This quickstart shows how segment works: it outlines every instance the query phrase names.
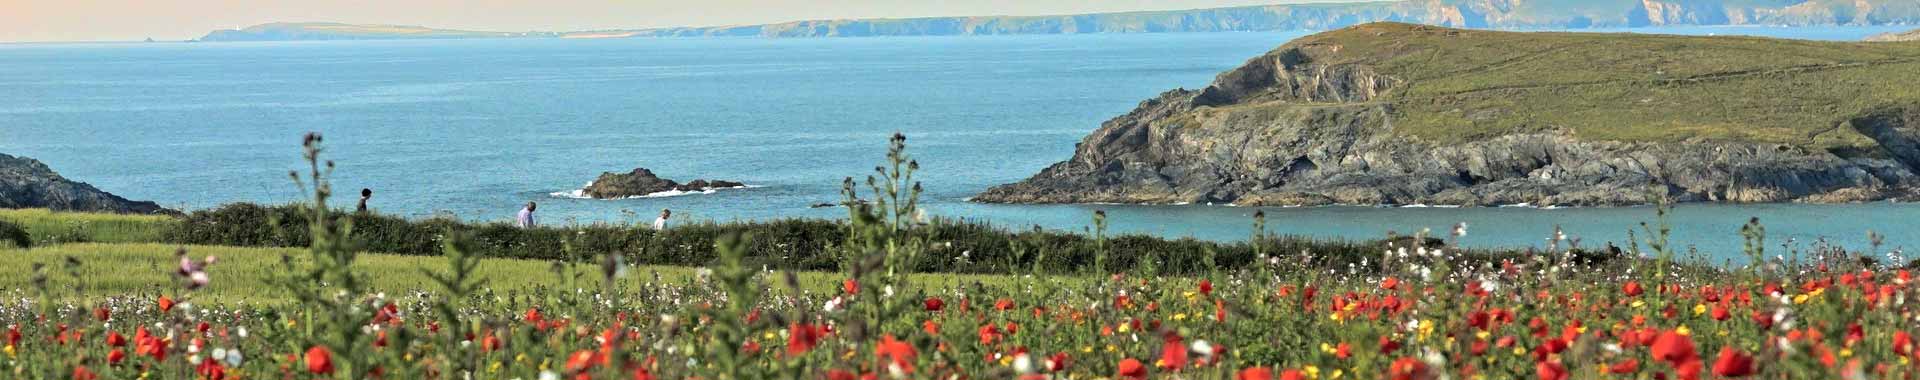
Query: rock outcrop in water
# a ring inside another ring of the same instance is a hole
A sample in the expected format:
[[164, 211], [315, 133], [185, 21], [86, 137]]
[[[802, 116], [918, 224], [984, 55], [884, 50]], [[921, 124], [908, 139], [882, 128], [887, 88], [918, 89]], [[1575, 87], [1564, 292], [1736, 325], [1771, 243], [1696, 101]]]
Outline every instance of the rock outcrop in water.
[[733, 181], [696, 179], [683, 184], [673, 180], [660, 178], [647, 168], [637, 168], [627, 173], [606, 172], [582, 189], [581, 195], [597, 199], [615, 199], [648, 196], [672, 192], [697, 192], [710, 190], [746, 187], [743, 183]]
[[166, 209], [153, 202], [133, 201], [102, 191], [88, 184], [69, 180], [59, 175], [46, 165], [34, 159], [0, 154], [0, 208], [10, 209], [33, 208], [44, 208], [59, 211], [98, 212], [148, 214], [178, 214], [175, 210]]
[[1171, 90], [1102, 125], [1078, 145], [1073, 156], [1021, 182], [994, 187], [973, 200], [994, 203], [1230, 203], [1244, 205], [1405, 204], [1464, 205], [1626, 205], [1646, 202], [1651, 193], [1683, 201], [1762, 202], [1847, 202], [1912, 197], [1920, 181], [1920, 93], [1920, 48], [1748, 38], [1490, 32], [1385, 23], [1359, 26], [1301, 38], [1223, 74], [1204, 90]]

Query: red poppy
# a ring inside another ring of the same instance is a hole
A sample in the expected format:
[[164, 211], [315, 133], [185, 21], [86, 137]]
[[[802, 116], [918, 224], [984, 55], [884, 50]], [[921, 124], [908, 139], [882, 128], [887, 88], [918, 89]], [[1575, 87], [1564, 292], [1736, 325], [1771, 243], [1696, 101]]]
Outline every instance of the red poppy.
[[1910, 334], [1905, 331], [1896, 331], [1892, 338], [1892, 348], [1895, 353], [1902, 356], [1908, 356], [1913, 354], [1914, 342]]
[[1236, 373], [1235, 380], [1274, 380], [1272, 369], [1267, 367], [1251, 367], [1242, 370]]
[[1614, 374], [1628, 374], [1638, 372], [1640, 362], [1635, 359], [1626, 359], [1626, 360], [1616, 363], [1607, 367], [1607, 372]]
[[981, 326], [978, 331], [979, 340], [981, 345], [988, 345], [992, 344], [1002, 336], [999, 331], [993, 324], [989, 323], [988, 324]]
[[1296, 369], [1289, 369], [1282, 371], [1278, 380], [1307, 380], [1307, 377], [1303, 371]]
[[932, 320], [927, 320], [923, 322], [922, 329], [924, 331], [930, 335], [939, 335], [939, 324], [938, 324]]
[[997, 300], [996, 301], [994, 307], [995, 311], [1004, 311], [1012, 309], [1015, 305], [1014, 300], [1007, 298], [1002, 298]]
[[1399, 284], [1399, 280], [1394, 277], [1387, 277], [1380, 280], [1379, 287], [1384, 290], [1395, 290]]
[[944, 309], [945, 302], [939, 298], [929, 297], [924, 302], [924, 310], [931, 312], [938, 312]]
[[1409, 380], [1422, 379], [1426, 378], [1426, 364], [1416, 359], [1408, 357], [1403, 357], [1396, 360], [1390, 364], [1389, 371], [1389, 378], [1393, 380]]
[[1561, 364], [1556, 361], [1541, 361], [1536, 364], [1536, 374], [1538, 379], [1543, 380], [1564, 380], [1568, 378], [1570, 374]]
[[1335, 354], [1337, 358], [1342, 359], [1348, 359], [1351, 355], [1351, 345], [1347, 343], [1343, 342], [1337, 345]]
[[893, 335], [885, 335], [880, 343], [875, 346], [875, 355], [879, 358], [891, 360], [891, 365], [900, 368], [901, 373], [910, 374], [914, 371], [914, 361], [917, 356], [917, 351], [909, 344], [903, 341], [896, 340]]
[[106, 321], [110, 320], [111, 316], [110, 310], [103, 306], [95, 309], [94, 314], [97, 320], [102, 321]]
[[162, 296], [158, 298], [157, 303], [162, 312], [168, 312], [172, 309], [175, 304], [174, 300], [166, 296]]
[[1721, 304], [1717, 304], [1712, 308], [1711, 317], [1715, 320], [1720, 321], [1724, 321], [1730, 318], [1730, 312], [1727, 306], [1723, 303]]
[[529, 308], [525, 313], [524, 317], [524, 321], [528, 323], [537, 324], [543, 321], [542, 313], [536, 308]]
[[[1198, 286], [1198, 291], [1203, 295], [1210, 295], [1214, 288], [1212, 283], [1208, 280], [1202, 279]], [[1268, 369], [1268, 373], [1272, 370]]]
[[1056, 372], [1065, 370], [1069, 364], [1069, 358], [1065, 352], [1058, 352], [1044, 360], [1045, 369], [1049, 372]]
[[308, 372], [315, 374], [331, 374], [334, 370], [331, 354], [326, 348], [319, 346], [315, 346], [306, 351], [304, 359]]
[[1730, 347], [1723, 349], [1720, 353], [1712, 368], [1713, 374], [1724, 377], [1742, 377], [1754, 374], [1753, 362], [1753, 358]]
[[827, 372], [826, 378], [829, 380], [857, 380], [857, 376], [854, 374], [845, 370], [837, 369], [832, 369]]
[[1178, 370], [1187, 365], [1189, 354], [1188, 349], [1177, 335], [1170, 334], [1163, 345], [1159, 363], [1161, 367], [1171, 370]]
[[566, 371], [573, 373], [580, 373], [604, 362], [606, 358], [593, 350], [580, 350], [568, 356], [566, 363]]
[[818, 342], [824, 335], [824, 330], [819, 326], [807, 324], [794, 323], [789, 328], [787, 352], [788, 356], [799, 356], [809, 351], [816, 346]]
[[108, 355], [108, 361], [110, 365], [116, 365], [123, 361], [126, 356], [126, 354], [124, 350], [120, 348], [113, 348]]
[[1628, 281], [1623, 287], [1623, 293], [1630, 297], [1638, 297], [1644, 293], [1644, 288], [1636, 281]]
[[1677, 365], [1697, 358], [1697, 353], [1690, 338], [1673, 331], [1667, 331], [1661, 333], [1655, 340], [1651, 349], [1652, 356], [1656, 359], [1665, 361], [1671, 364]]
[[843, 281], [843, 289], [844, 293], [850, 295], [858, 293], [859, 289], [859, 282], [855, 279], [850, 278]]
[[90, 370], [83, 366], [75, 366], [72, 377], [73, 380], [97, 380], [98, 376]]
[[1145, 380], [1147, 377], [1147, 369], [1138, 359], [1128, 358], [1121, 361], [1118, 366], [1119, 373], [1115, 376], [1120, 379], [1137, 380]]
[[127, 343], [127, 339], [121, 334], [116, 331], [110, 331], [106, 337], [106, 343], [112, 347], [124, 347]]

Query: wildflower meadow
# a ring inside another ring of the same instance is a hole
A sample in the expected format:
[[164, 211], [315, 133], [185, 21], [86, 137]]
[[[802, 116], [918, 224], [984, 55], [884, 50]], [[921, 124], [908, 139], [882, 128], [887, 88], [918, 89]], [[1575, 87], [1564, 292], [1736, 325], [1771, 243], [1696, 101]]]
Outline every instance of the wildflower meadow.
[[[921, 191], [904, 137], [895, 135], [886, 160], [864, 183], [848, 178], [843, 185], [847, 215], [823, 269], [803, 272], [747, 263], [756, 235], [741, 232], [713, 239], [709, 261], [679, 279], [644, 279], [621, 252], [594, 252], [563, 243], [552, 276], [531, 290], [503, 292], [477, 273], [483, 259], [472, 236], [451, 229], [436, 237], [438, 255], [416, 268], [387, 268], [430, 280], [421, 288], [380, 288], [357, 263], [368, 254], [351, 218], [330, 211], [332, 162], [323, 159], [323, 137], [313, 133], [303, 142], [307, 167], [291, 177], [310, 197], [303, 248], [258, 265], [266, 281], [244, 284], [212, 274], [236, 260], [198, 253], [202, 246], [181, 246], [163, 268], [126, 267], [108, 271], [163, 271], [169, 280], [130, 294], [89, 290], [112, 276], [82, 275], [87, 262], [69, 257], [3, 276], [26, 285], [0, 306], [4, 343], [0, 377], [26, 379], [1140, 379], [1518, 379], [1911, 378], [1915, 376], [1915, 278], [1877, 246], [1859, 251], [1828, 247], [1783, 252], [1757, 219], [1744, 228], [1748, 260], [1730, 265], [1708, 265], [1677, 251], [1657, 213], [1616, 260], [1594, 260], [1566, 236], [1551, 236], [1548, 250], [1521, 255], [1473, 255], [1456, 244], [1469, 227], [1385, 242], [1358, 261], [1265, 245], [1264, 214], [1250, 221], [1252, 259], [1225, 265], [1204, 253], [1174, 272], [1167, 257], [1111, 257], [1102, 214], [1093, 215], [1093, 255], [1067, 272], [1035, 265], [1056, 252], [1011, 244], [1010, 263], [971, 281], [931, 283], [919, 264], [945, 242], [924, 233], [916, 202]], [[272, 302], [212, 302], [201, 294], [227, 286], [257, 286]], [[0, 250], [0, 255], [26, 255], [47, 248]]]

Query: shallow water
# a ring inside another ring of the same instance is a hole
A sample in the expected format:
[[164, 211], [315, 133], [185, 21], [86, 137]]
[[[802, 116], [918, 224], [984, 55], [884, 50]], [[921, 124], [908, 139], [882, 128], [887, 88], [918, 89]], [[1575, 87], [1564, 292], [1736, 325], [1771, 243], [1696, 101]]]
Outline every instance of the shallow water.
[[[473, 220], [506, 220], [526, 201], [539, 201], [544, 220], [642, 222], [664, 207], [697, 221], [841, 216], [843, 211], [808, 207], [837, 199], [841, 177], [866, 175], [881, 160], [889, 133], [903, 131], [922, 165], [932, 214], [1076, 230], [1088, 225], [1091, 209], [1108, 209], [1114, 230], [1215, 239], [1248, 237], [1250, 208], [1206, 206], [1013, 206], [968, 204], [962, 200], [994, 184], [1016, 181], [1069, 156], [1075, 143], [1102, 122], [1169, 88], [1204, 86], [1215, 75], [1305, 32], [898, 38], [362, 41], [266, 43], [0, 45], [0, 152], [39, 158], [66, 175], [130, 198], [155, 200], [172, 207], [201, 208], [234, 201], [283, 202], [299, 198], [285, 173], [299, 167], [298, 137], [305, 131], [325, 132], [342, 194], [373, 187], [376, 209], [415, 217], [446, 213]], [[1625, 231], [1654, 215], [1648, 208], [1563, 209], [1318, 207], [1268, 210], [1271, 230], [1284, 233], [1361, 239], [1469, 222], [1468, 244], [1478, 246], [1541, 246], [1555, 223], [1591, 244], [1625, 241]], [[1690, 205], [1675, 210], [1676, 239], [1720, 254], [1739, 250], [1738, 225], [1758, 215], [1776, 237], [1806, 242], [1823, 237], [1862, 247], [1868, 228], [1889, 235], [1889, 246], [1917, 242], [1920, 206], [1886, 204], [1861, 205]], [[670, 179], [733, 179], [761, 187], [700, 194], [607, 201], [560, 197], [605, 171], [623, 171], [648, 167]], [[1736, 34], [1850, 40], [1903, 27], [1798, 28], [1694, 27], [1610, 31], [1692, 34]]]

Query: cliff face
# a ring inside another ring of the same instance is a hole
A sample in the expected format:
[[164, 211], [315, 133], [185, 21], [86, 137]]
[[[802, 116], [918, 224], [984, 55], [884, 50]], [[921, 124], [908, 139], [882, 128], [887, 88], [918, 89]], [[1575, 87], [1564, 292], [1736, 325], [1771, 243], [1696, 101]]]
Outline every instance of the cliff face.
[[176, 213], [152, 202], [132, 201], [105, 192], [85, 183], [71, 181], [61, 176], [39, 161], [28, 158], [0, 154], [0, 208], [44, 208], [60, 211], [73, 211], [150, 214], [161, 213]]
[[[1769, 202], [1848, 202], [1911, 196], [1920, 180], [1920, 103], [1910, 91], [1848, 85], [1844, 81], [1871, 76], [1895, 86], [1920, 86], [1911, 61], [1920, 51], [1877, 51], [1868, 64], [1748, 61], [1749, 67], [1698, 67], [1636, 63], [1667, 62], [1671, 55], [1718, 54], [1777, 45], [1775, 52], [1857, 48], [1851, 44], [1828, 45], [1760, 39], [1719, 40], [1688, 37], [1477, 32], [1400, 24], [1370, 24], [1302, 38], [1223, 74], [1205, 89], [1169, 91], [1102, 125], [1078, 145], [1074, 156], [1021, 182], [993, 188], [973, 199], [1001, 203], [1233, 203], [1246, 205], [1395, 204], [1495, 205], [1619, 205], [1643, 203], [1654, 193], [1684, 201]], [[1488, 56], [1470, 46], [1503, 46], [1512, 56]], [[1784, 96], [1795, 93], [1807, 96], [1771, 104], [1742, 98]], [[1820, 105], [1819, 93], [1866, 100]], [[1572, 66], [1548, 65], [1566, 54], [1590, 63]], [[1618, 63], [1646, 73], [1608, 77]], [[1653, 43], [1671, 50], [1625, 48]], [[1566, 77], [1590, 70], [1594, 77]], [[1435, 64], [1432, 60], [1474, 61]]]

